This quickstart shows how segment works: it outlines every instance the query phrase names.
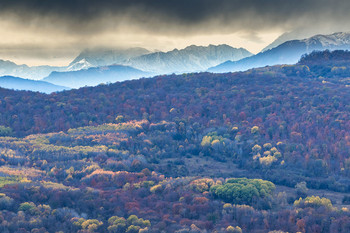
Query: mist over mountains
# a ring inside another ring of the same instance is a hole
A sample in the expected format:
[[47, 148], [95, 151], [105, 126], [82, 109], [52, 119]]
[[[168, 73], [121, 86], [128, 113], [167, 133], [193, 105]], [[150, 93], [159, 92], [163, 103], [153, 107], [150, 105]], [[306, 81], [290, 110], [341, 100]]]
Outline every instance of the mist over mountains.
[[68, 67], [65, 72], [53, 72], [42, 80], [58, 85], [62, 85], [77, 88], [85, 86], [93, 86], [104, 83], [128, 80], [143, 77], [148, 77], [159, 74], [186, 73], [205, 71], [208, 68], [228, 60], [235, 61], [252, 55], [250, 52], [242, 48], [237, 49], [227, 45], [220, 45], [218, 46], [210, 45], [206, 47], [193, 45], [180, 50], [176, 49], [168, 52], [156, 52], [152, 53], [145, 49], [137, 48], [122, 50], [87, 50], [82, 52]]
[[[93, 49], [87, 49], [80, 53], [69, 65], [67, 69], [69, 71], [78, 69], [77, 64], [85, 64], [85, 67], [91, 67], [106, 66], [116, 64], [123, 64], [128, 60], [140, 56], [151, 53], [152, 52], [148, 50], [143, 48], [118, 49], [102, 49], [97, 48]], [[76, 68], [71, 68], [74, 67]]]
[[193, 45], [181, 50], [175, 49], [168, 52], [157, 52], [133, 58], [128, 61], [127, 64], [133, 67], [143, 70], [161, 74], [175, 73], [192, 72], [204, 71], [215, 64], [220, 63], [227, 60], [234, 61], [253, 55], [252, 53], [242, 48], [237, 49], [227, 45], [217, 45], [219, 46], [210, 45], [206, 47]]
[[[103, 48], [87, 49], [81, 52], [69, 65], [64, 67], [42, 66], [38, 66], [30, 67], [26, 65], [18, 65], [10, 61], [0, 60], [0, 75], [20, 77], [25, 79], [42, 80], [57, 85], [72, 88], [77, 88], [85, 86], [95, 86], [102, 83], [109, 83], [157, 75], [177, 73], [178, 74], [185, 73], [202, 72], [206, 71], [218, 73], [241, 71], [253, 68], [281, 64], [293, 64], [299, 61], [301, 56], [316, 50], [346, 50], [350, 49], [350, 33], [340, 32], [328, 35], [318, 35], [305, 39], [284, 41], [296, 35], [295, 33], [284, 34], [256, 55], [243, 48], [234, 48], [228, 45], [190, 46], [183, 49], [176, 49], [166, 52], [152, 52], [144, 48], [110, 49]], [[45, 92], [48, 90], [41, 90]]]
[[235, 62], [227, 61], [215, 67], [208, 69], [209, 72], [214, 72], [219, 73], [241, 71], [257, 67], [261, 67], [269, 65], [284, 64], [293, 64], [297, 62], [303, 54], [307, 54], [312, 52], [316, 50], [350, 50], [350, 34], [341, 32], [328, 35], [317, 35], [306, 39], [300, 40], [293, 40], [285, 42], [278, 46], [274, 48], [265, 51], [253, 56], [246, 58], [240, 60]]
[[34, 66], [30, 67], [26, 65], [19, 65], [13, 62], [6, 60], [1, 60], [0, 58], [0, 76], [4, 76], [7, 75], [25, 78], [28, 79], [38, 80], [43, 78], [49, 75], [51, 72], [56, 71], [64, 71], [66, 67], [46, 66]]
[[87, 49], [83, 51], [67, 66], [62, 67], [52, 66], [34, 66], [30, 67], [26, 65], [19, 65], [14, 63], [10, 61], [0, 60], [0, 75], [8, 75], [20, 77], [29, 79], [38, 80], [48, 77], [52, 72], [59, 72], [76, 71], [93, 67], [106, 66], [116, 64], [120, 64], [125, 63], [128, 59], [150, 53], [151, 52], [147, 50], [142, 48], [132, 48], [128, 49]]
[[131, 67], [119, 65], [110, 65], [112, 66], [91, 67], [93, 68], [84, 69], [76, 71], [58, 72], [53, 72], [47, 77], [42, 80], [48, 82], [58, 85], [64, 85], [68, 86], [72, 88], [77, 88], [87, 86], [94, 86], [98, 85], [102, 83], [113, 83], [118, 81], [122, 81], [134, 79], [144, 77], [149, 77], [153, 74], [146, 72]]
[[194, 72], [204, 71], [209, 68], [228, 60], [235, 61], [252, 55], [250, 52], [242, 48], [237, 49], [227, 45], [222, 45], [197, 46], [193, 45], [181, 50], [175, 49], [168, 52], [154, 52], [141, 48], [119, 49], [87, 49], [82, 52], [66, 67], [39, 66], [35, 67], [30, 67], [26, 65], [18, 65], [9, 61], [2, 61], [0, 64], [0, 75], [7, 75], [16, 76], [29, 79], [50, 81], [55, 84], [67, 86], [74, 88], [85, 86], [97, 85], [101, 83], [120, 81], [136, 78], [145, 77], [149, 77], [150, 75], [175, 73]]
[[203, 71], [213, 66], [228, 60], [235, 61], [254, 55], [242, 47], [238, 49], [227, 45], [222, 45], [197, 46], [193, 45], [182, 49], [177, 49], [167, 52], [151, 52], [145, 49], [140, 48], [136, 48], [124, 50], [87, 50], [82, 52], [68, 67], [79, 67], [78, 63], [83, 67], [91, 67], [104, 66], [117, 64], [130, 66], [145, 71], [161, 74], [191, 72]]
[[52, 83], [39, 80], [35, 80], [23, 79], [18, 77], [8, 76], [1, 76], [0, 79], [0, 86], [4, 88], [16, 90], [23, 90], [37, 92], [41, 92], [49, 94], [53, 92], [56, 92], [65, 90], [69, 90], [70, 88], [53, 84]]

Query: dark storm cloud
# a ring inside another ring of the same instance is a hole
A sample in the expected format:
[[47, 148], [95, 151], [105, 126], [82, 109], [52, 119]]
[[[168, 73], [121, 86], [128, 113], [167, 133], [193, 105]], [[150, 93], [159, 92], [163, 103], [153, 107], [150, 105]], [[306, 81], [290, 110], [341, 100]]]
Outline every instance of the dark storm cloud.
[[334, 23], [347, 22], [350, 18], [348, 14], [350, 7], [350, 1], [345, 0], [231, 0], [0, 0], [0, 14], [10, 17], [23, 24], [37, 25], [49, 27], [56, 26], [75, 33], [87, 33], [130, 25], [142, 28], [148, 31], [160, 32], [191, 33], [210, 29], [216, 32], [234, 32], [238, 30], [252, 30], [272, 28], [293, 28], [303, 26], [320, 26], [324, 23], [328, 25]]

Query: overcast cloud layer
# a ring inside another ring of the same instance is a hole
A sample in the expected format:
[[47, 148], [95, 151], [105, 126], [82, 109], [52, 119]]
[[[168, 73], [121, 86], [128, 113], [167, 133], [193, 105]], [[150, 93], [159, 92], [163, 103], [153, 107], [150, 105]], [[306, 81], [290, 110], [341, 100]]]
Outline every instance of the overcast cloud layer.
[[[78, 0], [0, 0], [0, 34], [5, 35], [0, 45], [0, 59], [7, 54], [16, 54], [17, 57], [24, 56], [31, 51], [33, 55], [45, 57], [45, 51], [49, 51], [49, 57], [60, 56], [65, 56], [65, 51], [77, 51], [85, 47], [96, 46], [142, 46], [157, 49], [170, 49], [170, 46], [180, 47], [192, 42], [205, 43], [211, 39], [224, 38], [235, 40], [229, 44], [239, 47], [245, 47], [253, 51], [263, 47], [281, 33], [302, 28], [311, 33], [327, 33], [339, 31], [349, 31], [350, 9], [350, 1], [339, 0], [239, 0]], [[216, 44], [223, 42], [219, 39], [211, 43]], [[54, 56], [55, 51], [61, 51]], [[237, 46], [238, 41], [242, 46]]]

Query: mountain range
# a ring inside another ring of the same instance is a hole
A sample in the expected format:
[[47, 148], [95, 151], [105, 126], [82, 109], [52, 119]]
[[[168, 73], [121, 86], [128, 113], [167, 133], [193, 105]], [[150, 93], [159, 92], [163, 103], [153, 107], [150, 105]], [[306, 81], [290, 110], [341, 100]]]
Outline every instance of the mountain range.
[[87, 69], [93, 67], [106, 66], [116, 64], [120, 64], [131, 58], [139, 56], [150, 53], [151, 52], [147, 50], [142, 48], [132, 48], [128, 49], [89, 49], [85, 50], [81, 53], [67, 66], [57, 67], [59, 66], [36, 66], [18, 65], [13, 62], [5, 60], [0, 60], [0, 76], [8, 75], [13, 76], [20, 77], [28, 79], [39, 80], [44, 78], [48, 76], [53, 72], [60, 72], [75, 71], [83, 69]]
[[284, 64], [293, 64], [297, 62], [302, 55], [310, 53], [314, 51], [321, 50], [350, 50], [350, 33], [335, 33], [330, 35], [318, 35], [311, 37], [307, 39], [299, 40], [293, 40], [285, 42], [278, 46], [274, 48], [261, 52], [256, 55], [236, 61], [227, 61], [217, 66], [208, 69], [209, 72], [219, 73], [241, 71], [257, 67], [261, 67], [269, 65]]
[[[268, 50], [272, 49], [284, 43], [285, 42], [293, 40], [300, 40], [314, 36], [320, 34], [309, 29], [300, 28], [300, 29], [293, 30], [288, 32], [286, 32], [281, 35], [275, 40], [270, 44], [261, 50], [260, 52], [264, 52]], [[332, 33], [332, 32], [328, 33], [323, 33], [323, 35], [333, 34]]]
[[49, 75], [51, 72], [56, 71], [64, 71], [66, 67], [48, 66], [34, 66], [30, 67], [26, 65], [19, 65], [13, 62], [6, 60], [1, 60], [0, 58], [0, 76], [4, 76], [6, 75], [20, 77], [28, 79], [37, 80], [41, 79]]
[[[84, 86], [92, 86], [107, 82], [114, 82], [160, 74], [193, 72], [204, 71], [212, 66], [228, 60], [234, 61], [253, 55], [249, 52], [242, 48], [237, 49], [227, 45], [217, 45], [219, 46], [210, 45], [207, 47], [193, 45], [180, 50], [176, 49], [168, 52], [160, 52], [150, 53], [148, 50], [137, 48], [126, 50], [87, 50], [83, 52], [70, 64], [65, 72], [53, 72], [47, 77], [42, 80], [59, 85], [68, 86], [74, 88], [78, 88]], [[116, 64], [111, 67], [110, 64]]]
[[236, 48], [226, 45], [210, 45], [206, 47], [192, 45], [180, 50], [176, 49], [168, 52], [159, 52], [148, 54], [130, 59], [126, 64], [139, 69], [159, 74], [179, 73], [194, 72], [204, 71], [209, 68], [228, 60], [235, 61], [254, 55], [244, 48]]
[[71, 62], [67, 68], [67, 71], [73, 71], [81, 69], [84, 69], [92, 67], [107, 66], [117, 64], [124, 64], [128, 60], [140, 56], [151, 53], [151, 52], [143, 48], [118, 49], [100, 49], [97, 48], [93, 49], [86, 49], [81, 53]]
[[[87, 69], [95, 67], [104, 67], [114, 65], [130, 66], [136, 69], [144, 71], [147, 73], [160, 74], [204, 71], [209, 68], [228, 60], [235, 61], [253, 55], [248, 51], [242, 48], [237, 49], [227, 45], [220, 45], [216, 46], [212, 45], [206, 46], [197, 46], [193, 45], [182, 49], [177, 49], [167, 52], [152, 52], [143, 48], [117, 49], [88, 49], [79, 54], [69, 65], [64, 67], [46, 66], [36, 66], [30, 67], [26, 65], [18, 65], [10, 61], [0, 60], [0, 75], [7, 75], [16, 76], [29, 79], [37, 80], [47, 78], [46, 80], [53, 80], [55, 76], [55, 81], [66, 86], [77, 87], [94, 84], [98, 84], [102, 82], [111, 82], [117, 80], [124, 80], [131, 77], [127, 75], [123, 78], [120, 72], [117, 79], [114, 77], [110, 79], [106, 78], [99, 80], [92, 81], [92, 75], [96, 75], [96, 69]], [[79, 83], [76, 81], [81, 73], [88, 74], [89, 78], [84, 78], [91, 81], [82, 84], [83, 80]], [[69, 78], [73, 78], [77, 84], [69, 85]], [[56, 79], [59, 75], [64, 81], [61, 82]], [[80, 70], [87, 70], [87, 72], [74, 72]], [[101, 78], [101, 75], [96, 76]]]
[[158, 74], [178, 73], [204, 71], [211, 67], [219, 64], [228, 60], [235, 61], [254, 55], [244, 48], [236, 48], [226, 45], [220, 45], [198, 46], [192, 45], [180, 50], [176, 49], [168, 52], [153, 52], [140, 48], [136, 48], [125, 50], [87, 50], [82, 52], [69, 66], [67, 70], [75, 70], [80, 67], [85, 68], [103, 66], [117, 64], [130, 66], [141, 70]]
[[[189, 73], [206, 71], [218, 73], [241, 71], [253, 68], [279, 64], [293, 64], [297, 62], [303, 54], [307, 54], [315, 50], [346, 50], [350, 49], [350, 33], [345, 33], [341, 32], [328, 35], [318, 35], [305, 39], [284, 41], [297, 34], [290, 33], [284, 34], [264, 49], [258, 54], [254, 55], [245, 49], [241, 48], [234, 48], [228, 45], [190, 46], [183, 49], [177, 49], [167, 52], [152, 52], [146, 49], [141, 48], [119, 49], [87, 49], [80, 53], [69, 65], [64, 67], [42, 66], [38, 66], [30, 67], [26, 65], [18, 65], [10, 61], [0, 60], [0, 76], [12, 76], [36, 80], [42, 80], [56, 85], [73, 88], [77, 88], [85, 86], [93, 86], [102, 83], [114, 82], [143, 77], [149, 77], [153, 75], [176, 73]], [[52, 90], [56, 91], [57, 87]]]

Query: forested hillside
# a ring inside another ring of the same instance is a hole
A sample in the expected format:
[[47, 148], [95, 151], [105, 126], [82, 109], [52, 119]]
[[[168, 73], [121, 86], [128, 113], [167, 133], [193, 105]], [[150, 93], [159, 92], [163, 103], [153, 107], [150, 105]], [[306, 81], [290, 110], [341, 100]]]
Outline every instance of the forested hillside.
[[[347, 232], [350, 222], [350, 213], [347, 207], [349, 197], [343, 193], [338, 194], [343, 198], [334, 198], [331, 192], [324, 190], [326, 197], [312, 196], [316, 191], [310, 189], [309, 181], [305, 183], [297, 179], [288, 182], [297, 182], [289, 189], [261, 179], [252, 179], [282, 168], [286, 171], [294, 166], [295, 155], [289, 151], [290, 144], [286, 141], [280, 143], [265, 139], [265, 134], [256, 126], [252, 128], [241, 126], [217, 128], [211, 127], [204, 129], [197, 122], [190, 127], [183, 121], [150, 123], [147, 119], [115, 124], [108, 124], [71, 129], [66, 132], [32, 135], [22, 138], [0, 137], [1, 172], [0, 189], [0, 231], [5, 232], [55, 232], [59, 231], [68, 232], [264, 232], [276, 230], [287, 232], [312, 232], [316, 231]], [[240, 161], [248, 164], [240, 169], [236, 165]], [[301, 146], [293, 143], [293, 148]], [[280, 175], [284, 180], [289, 177]]]
[[0, 89], [0, 96], [0, 179], [0, 228], [2, 232], [58, 232], [189, 232], [267, 232], [271, 231], [296, 232], [348, 232], [350, 228], [350, 158], [348, 152], [350, 148], [350, 100], [348, 66], [349, 52], [325, 52], [304, 56], [297, 65], [266, 67], [239, 73], [215, 74], [205, 73], [161, 76], [63, 92], [47, 95], [38, 93]]
[[[350, 61], [349, 56], [345, 59], [340, 55], [330, 60], [316, 60], [311, 64], [310, 59], [319, 53], [313, 53], [300, 61], [297, 65], [289, 65], [268, 67], [250, 70], [246, 72], [219, 74], [202, 73], [164, 76], [158, 76], [154, 78], [128, 81], [94, 87], [84, 88], [47, 95], [38, 93], [1, 89], [0, 96], [0, 124], [12, 128], [16, 136], [22, 136], [34, 133], [64, 131], [70, 128], [105, 123], [114, 123], [117, 115], [122, 115], [129, 119], [146, 119], [153, 121], [172, 119], [176, 116], [188, 120], [203, 123], [215, 121], [218, 126], [228, 122], [241, 124], [245, 120], [251, 125], [256, 117], [265, 120], [269, 114], [275, 114], [284, 120], [294, 123], [304, 123], [299, 120], [311, 113], [299, 110], [326, 108], [334, 110], [333, 106], [342, 110], [346, 109], [348, 93], [347, 85], [349, 81], [346, 77]], [[349, 54], [349, 52], [336, 51], [331, 54], [340, 53]], [[321, 111], [321, 117], [326, 117], [326, 112]], [[321, 54], [326, 55], [331, 52], [327, 51]], [[174, 107], [176, 114], [170, 112]], [[292, 114], [295, 110], [299, 114]], [[282, 107], [286, 112], [281, 112]], [[296, 109], [291, 106], [295, 105]]]

